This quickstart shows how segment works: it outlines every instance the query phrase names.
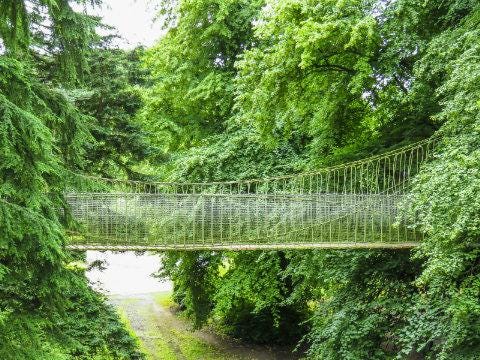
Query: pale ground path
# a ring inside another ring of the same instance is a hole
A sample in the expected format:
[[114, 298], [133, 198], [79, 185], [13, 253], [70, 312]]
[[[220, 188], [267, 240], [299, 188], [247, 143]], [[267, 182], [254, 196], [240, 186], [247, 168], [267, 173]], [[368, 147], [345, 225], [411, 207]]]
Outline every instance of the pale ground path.
[[288, 352], [283, 352], [278, 349], [274, 351], [264, 347], [243, 346], [230, 340], [224, 339], [207, 331], [190, 331], [190, 324], [172, 313], [165, 301], [159, 301], [157, 294], [161, 293], [164, 300], [173, 289], [173, 285], [169, 280], [161, 282], [150, 275], [162, 267], [160, 253], [108, 252], [87, 251], [87, 264], [91, 265], [95, 262], [102, 262], [103, 269], [93, 268], [87, 271], [87, 275], [94, 288], [104, 293], [127, 320], [142, 343], [144, 350], [149, 356], [149, 360], [221, 360], [225, 359], [234, 360], [287, 360], [296, 358]]
[[147, 294], [111, 295], [110, 300], [126, 317], [130, 323], [132, 328], [142, 343], [143, 349], [147, 354], [150, 360], [217, 360], [225, 359], [238, 360], [288, 360], [297, 358], [288, 352], [277, 349], [273, 350], [265, 347], [245, 345], [223, 338], [206, 330], [196, 331], [191, 331], [187, 322], [173, 314], [171, 310], [158, 302], [154, 293]]

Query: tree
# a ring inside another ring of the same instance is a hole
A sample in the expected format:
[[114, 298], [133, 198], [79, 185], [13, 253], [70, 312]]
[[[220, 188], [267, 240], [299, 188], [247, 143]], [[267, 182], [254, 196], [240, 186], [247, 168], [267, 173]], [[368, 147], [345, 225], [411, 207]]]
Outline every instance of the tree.
[[[154, 87], [146, 92], [146, 114], [151, 114], [149, 126], [158, 130], [157, 141], [172, 158], [162, 166], [166, 178], [182, 181], [203, 181], [254, 178], [307, 169], [348, 161], [428, 137], [439, 128], [440, 140], [434, 160], [423, 168], [406, 203], [407, 211], [399, 218], [425, 230], [426, 238], [421, 248], [413, 253], [388, 251], [343, 251], [279, 252], [192, 254], [186, 260], [180, 255], [170, 262], [167, 271], [180, 286], [177, 293], [190, 314], [199, 315], [194, 306], [205, 304], [198, 324], [210, 317], [236, 335], [259, 335], [248, 326], [254, 324], [270, 335], [277, 333], [283, 320], [300, 332], [306, 331], [310, 357], [326, 359], [385, 359], [415, 356], [431, 359], [475, 359], [479, 350], [479, 253], [476, 249], [479, 235], [478, 127], [479, 101], [478, 38], [479, 10], [477, 1], [430, 1], [419, 0], [379, 1], [311, 1], [290, 0], [281, 2], [267, 1], [255, 14], [245, 47], [232, 58], [227, 84], [234, 90], [235, 97], [220, 97], [203, 83], [212, 68], [211, 42], [195, 42], [184, 34], [197, 34], [199, 39], [210, 39], [202, 32], [217, 22], [216, 3], [183, 1], [173, 12], [174, 26], [146, 58], [146, 64], [153, 72]], [[208, 281], [191, 284], [186, 266], [200, 266]], [[198, 113], [201, 98], [213, 112]], [[214, 119], [221, 127], [211, 127], [208, 118]], [[308, 330], [295, 326], [307, 320]], [[289, 312], [289, 304], [301, 311]], [[194, 287], [204, 289], [192, 296]], [[272, 316], [277, 322], [262, 321]]]
[[[0, 42], [2, 49], [0, 57], [0, 299], [0, 359], [53, 359], [107, 357], [112, 356], [142, 359], [129, 335], [119, 324], [116, 314], [89, 287], [82, 271], [76, 271], [67, 266], [72, 257], [64, 251], [64, 232], [61, 211], [64, 207], [63, 195], [71, 170], [83, 167], [84, 143], [92, 141], [86, 124], [87, 119], [65, 95], [64, 88], [72, 88], [80, 80], [85, 62], [83, 57], [92, 38], [95, 19], [74, 11], [68, 1], [1, 1], [0, 6]], [[56, 77], [50, 79], [39, 69], [47, 63], [59, 63]], [[94, 331], [102, 327], [101, 336]], [[81, 331], [84, 326], [92, 331]]]
[[[434, 118], [444, 124], [441, 129], [441, 142], [438, 148], [438, 155], [424, 170], [418, 178], [410, 199], [409, 214], [419, 213], [417, 225], [427, 233], [427, 239], [416, 256], [425, 260], [425, 268], [416, 283], [420, 290], [405, 336], [406, 347], [422, 350], [432, 358], [445, 359], [476, 359], [480, 350], [480, 299], [480, 272], [479, 268], [480, 254], [477, 247], [480, 233], [478, 196], [480, 192], [479, 153], [480, 95], [478, 84], [480, 79], [479, 44], [477, 40], [479, 35], [480, 7], [476, 6], [457, 24], [435, 36], [429, 43], [424, 57], [420, 60], [415, 75], [424, 81], [440, 80], [433, 95], [442, 109]], [[453, 3], [447, 14], [449, 19], [467, 11], [467, 4]]]
[[372, 117], [373, 109], [368, 97], [375, 82], [373, 63], [380, 45], [377, 21], [371, 13], [373, 5], [362, 1], [347, 1], [343, 2], [327, 1], [320, 2], [291, 0], [279, 2], [268, 2], [255, 29], [256, 46], [244, 53], [237, 65], [239, 70], [236, 80], [236, 105], [239, 111], [236, 116], [240, 122], [252, 122], [267, 141], [274, 142], [283, 139], [291, 140], [303, 151], [308, 150], [312, 151], [311, 157], [323, 157], [331, 153], [335, 148], [347, 145], [364, 134], [370, 137], [376, 125]]
[[167, 152], [177, 150], [187, 149], [192, 146], [200, 145], [207, 136], [220, 133], [225, 129], [227, 119], [231, 116], [234, 96], [233, 82], [236, 72], [234, 65], [238, 55], [251, 46], [252, 36], [252, 24], [263, 1], [229, 0], [179, 0], [178, 7], [162, 9], [168, 12], [173, 19], [169, 25], [167, 34], [151, 49], [146, 52], [145, 63], [150, 72], [152, 85], [145, 93], [145, 106], [142, 117], [144, 123], [154, 134], [155, 144]]
[[147, 136], [135, 119], [136, 113], [143, 106], [139, 87], [145, 83], [145, 74], [140, 68], [139, 61], [144, 49], [139, 48], [129, 52], [120, 49], [100, 48], [93, 49], [88, 57], [88, 71], [84, 78], [83, 85], [86, 89], [87, 93], [85, 97], [77, 101], [79, 108], [86, 114], [91, 115], [90, 131], [95, 140], [86, 156], [86, 172], [98, 174], [105, 177], [121, 177], [136, 178], [140, 176], [138, 169], [142, 161], [155, 156], [154, 150], [147, 141]]

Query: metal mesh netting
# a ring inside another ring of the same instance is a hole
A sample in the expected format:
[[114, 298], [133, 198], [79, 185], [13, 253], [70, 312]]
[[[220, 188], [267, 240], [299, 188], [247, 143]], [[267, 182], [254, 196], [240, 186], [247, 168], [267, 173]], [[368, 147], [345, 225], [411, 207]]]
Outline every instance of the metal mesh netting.
[[78, 224], [70, 237], [69, 247], [81, 248], [184, 249], [237, 249], [333, 247], [368, 247], [409, 246], [421, 240], [422, 234], [397, 221], [398, 205], [408, 190], [412, 178], [419, 170], [420, 165], [430, 156], [434, 141], [428, 140], [386, 154], [339, 166], [327, 168], [314, 172], [268, 179], [225, 182], [199, 183], [154, 183], [84, 177], [79, 177], [66, 197], [73, 217]]

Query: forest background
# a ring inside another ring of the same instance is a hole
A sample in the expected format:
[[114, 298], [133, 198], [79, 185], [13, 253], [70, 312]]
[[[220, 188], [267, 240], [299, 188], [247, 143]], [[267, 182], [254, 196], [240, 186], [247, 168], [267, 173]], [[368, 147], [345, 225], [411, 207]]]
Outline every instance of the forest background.
[[0, 1], [0, 179], [0, 359], [134, 359], [143, 357], [111, 308], [90, 288], [77, 261], [83, 256], [64, 251], [66, 221], [58, 210], [65, 206], [62, 195], [74, 172], [108, 177], [184, 181], [216, 181], [265, 177], [311, 170], [379, 153], [435, 135], [441, 140], [435, 156], [417, 178], [402, 217], [425, 232], [425, 242], [416, 250], [345, 250], [167, 253], [161, 276], [169, 276], [175, 283], [174, 298], [197, 328], [209, 323], [227, 334], [258, 343], [295, 342], [307, 349], [308, 357], [322, 359], [384, 359], [416, 357], [432, 359], [477, 359], [480, 352], [480, 90], [480, 4], [475, 0], [282, 0], [175, 0], [159, 3], [159, 12], [165, 20], [165, 34], [152, 48], [127, 51], [112, 47], [111, 38], [97, 35], [101, 20], [74, 9], [100, 3], [62, 0], [8, 1]]

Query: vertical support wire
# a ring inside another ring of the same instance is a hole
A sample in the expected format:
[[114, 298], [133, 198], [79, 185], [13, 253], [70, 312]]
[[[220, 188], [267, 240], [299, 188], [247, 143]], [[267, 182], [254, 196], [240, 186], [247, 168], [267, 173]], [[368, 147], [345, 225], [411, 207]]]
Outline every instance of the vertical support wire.
[[205, 245], [205, 218], [206, 214], [205, 209], [205, 196], [204, 191], [201, 185], [200, 184], [199, 195], [199, 204], [200, 202], [202, 212], [201, 217], [201, 242], [204, 247]]
[[365, 174], [366, 173], [365, 168], [369, 164], [363, 163], [361, 165], [360, 179], [362, 192], [361, 199], [363, 205], [362, 207], [362, 211], [363, 233], [363, 243], [364, 241], [365, 243], [367, 234], [366, 233], [366, 216], [367, 204], [368, 184], [366, 179]]
[[379, 210], [379, 206], [378, 202], [381, 201], [379, 194], [379, 186], [378, 182], [379, 176], [379, 160], [377, 160], [374, 165], [373, 178], [373, 190], [372, 192], [374, 197], [371, 201], [376, 205], [372, 205], [372, 214], [371, 218], [372, 222], [371, 221], [372, 231], [372, 241], [376, 240], [377, 233], [375, 225], [375, 221], [379, 222], [381, 218], [381, 214]]
[[310, 175], [309, 187], [308, 191], [309, 197], [309, 201], [310, 207], [309, 205], [310, 212], [308, 218], [308, 223], [310, 227], [310, 242], [313, 242], [315, 237], [314, 234], [315, 230], [313, 225], [314, 225], [315, 218], [314, 214], [314, 210], [317, 204], [316, 199], [313, 195], [313, 182], [314, 176], [318, 176], [316, 175]]
[[228, 239], [229, 243], [233, 243], [233, 239], [232, 226], [234, 213], [233, 198], [233, 194], [232, 189], [233, 185], [231, 182], [229, 185], [229, 192], [228, 190], [229, 195], [228, 202], [227, 201], [228, 209], [228, 229], [229, 237]]
[[191, 241], [193, 245], [196, 244], [197, 240], [197, 236], [196, 232], [198, 217], [198, 206], [199, 206], [197, 197], [196, 196], [195, 184], [191, 184], [191, 189], [192, 190], [188, 189], [187, 192], [190, 199], [191, 206], [193, 207], [191, 222], [192, 226], [192, 237]]
[[359, 240], [357, 239], [358, 235], [358, 201], [357, 180], [357, 174], [358, 166], [356, 165], [355, 164], [353, 168], [354, 172], [354, 190], [353, 192], [354, 196], [353, 200], [354, 204], [353, 210], [354, 220], [354, 241], [355, 243]]
[[306, 235], [304, 231], [305, 231], [306, 228], [305, 219], [306, 212], [308, 211], [307, 203], [304, 194], [305, 183], [305, 179], [304, 175], [300, 175], [299, 180], [299, 186], [300, 190], [299, 191], [300, 199], [299, 204], [302, 205], [298, 208], [300, 208], [299, 214], [300, 217], [301, 231], [300, 233], [299, 231], [300, 241], [304, 243]]
[[339, 242], [346, 239], [341, 238], [342, 234], [341, 233], [341, 228], [345, 220], [344, 215], [345, 209], [346, 211], [344, 204], [344, 197], [340, 188], [342, 185], [340, 168], [337, 171], [337, 183], [336, 198], [338, 217], [337, 241], [338, 242]]

